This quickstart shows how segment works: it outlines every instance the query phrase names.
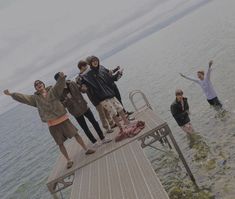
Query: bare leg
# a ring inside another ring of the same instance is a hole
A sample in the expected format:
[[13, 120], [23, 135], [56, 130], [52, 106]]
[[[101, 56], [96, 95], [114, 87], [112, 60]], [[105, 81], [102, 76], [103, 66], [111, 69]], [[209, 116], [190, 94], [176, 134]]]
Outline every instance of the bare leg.
[[70, 159], [68, 155], [67, 151], [64, 145], [65, 144], [61, 144], [60, 146], [59, 144], [59, 148], [62, 154], [63, 154], [67, 161], [70, 161]]
[[126, 125], [130, 123], [126, 116], [126, 115], [123, 110], [119, 112], [119, 114], [124, 122], [124, 125]]
[[105, 117], [107, 120], [110, 127], [114, 126], [115, 124], [114, 120], [113, 119], [106, 109], [103, 108], [104, 113]]
[[76, 140], [86, 152], [87, 148], [84, 142], [80, 136], [80, 135], [77, 134], [74, 136]]
[[195, 131], [194, 130], [192, 125], [190, 122], [181, 127], [181, 129], [185, 132], [190, 135], [191, 134]]
[[113, 116], [113, 119], [120, 130], [122, 133], [123, 130], [118, 117], [117, 116]]

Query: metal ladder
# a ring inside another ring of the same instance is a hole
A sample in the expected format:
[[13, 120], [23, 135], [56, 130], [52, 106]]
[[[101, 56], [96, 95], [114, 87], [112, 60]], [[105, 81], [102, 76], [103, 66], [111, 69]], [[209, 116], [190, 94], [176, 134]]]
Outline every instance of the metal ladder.
[[[129, 98], [131, 102], [133, 107], [134, 107], [135, 111], [140, 111], [142, 109], [148, 108], [152, 110], [153, 110], [145, 94], [140, 90], [134, 90], [129, 93]], [[137, 95], [141, 95], [145, 103], [143, 106], [139, 107], [137, 107], [134, 101], [134, 96], [135, 96]]]

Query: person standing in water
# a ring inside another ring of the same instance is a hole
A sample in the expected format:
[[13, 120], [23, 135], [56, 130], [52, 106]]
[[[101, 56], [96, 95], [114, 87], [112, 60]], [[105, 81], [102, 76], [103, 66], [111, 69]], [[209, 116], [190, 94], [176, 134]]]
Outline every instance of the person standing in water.
[[95, 151], [87, 148], [87, 147], [78, 133], [76, 128], [70, 121], [68, 117], [67, 112], [63, 105], [60, 101], [60, 98], [64, 90], [65, 84], [65, 80], [66, 76], [61, 71], [59, 74], [58, 80], [54, 86], [45, 87], [45, 84], [41, 81], [37, 79], [34, 83], [34, 87], [36, 91], [33, 95], [27, 95], [15, 92], [11, 93], [8, 89], [4, 90], [4, 94], [10, 96], [15, 100], [21, 103], [29, 105], [34, 107], [38, 109], [39, 115], [42, 121], [47, 123], [51, 136], [53, 137], [61, 152], [64, 156], [67, 161], [67, 168], [71, 168], [74, 162], [70, 158], [64, 145], [65, 139], [75, 137], [76, 141], [83, 148], [86, 155], [94, 153]]
[[197, 72], [198, 79], [196, 79], [186, 76], [181, 73], [179, 74], [186, 79], [190, 80], [198, 84], [199, 84], [203, 91], [206, 97], [209, 104], [215, 108], [215, 110], [221, 110], [222, 106], [222, 105], [219, 99], [218, 98], [216, 93], [211, 82], [210, 77], [211, 74], [213, 61], [210, 61], [209, 64], [208, 70], [205, 78], [205, 74], [203, 70]]
[[171, 112], [177, 123], [181, 128], [182, 130], [188, 134], [192, 134], [194, 131], [194, 130], [191, 123], [190, 124], [189, 111], [189, 107], [188, 103], [187, 98], [183, 96], [183, 92], [181, 89], [177, 89], [175, 92], [176, 99], [174, 101], [171, 105], [170, 110], [171, 108]]

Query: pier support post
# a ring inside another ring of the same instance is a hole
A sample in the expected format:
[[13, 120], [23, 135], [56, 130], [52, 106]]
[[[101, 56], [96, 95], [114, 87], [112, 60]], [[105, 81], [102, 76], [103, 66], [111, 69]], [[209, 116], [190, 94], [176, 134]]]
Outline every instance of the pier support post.
[[196, 181], [191, 171], [191, 170], [188, 165], [178, 145], [168, 125], [167, 125], [166, 129], [167, 129], [169, 134], [168, 134], [171, 140], [173, 145], [174, 145], [174, 147], [179, 155], [179, 157], [181, 160], [190, 178], [196, 187], [198, 187], [196, 183]]

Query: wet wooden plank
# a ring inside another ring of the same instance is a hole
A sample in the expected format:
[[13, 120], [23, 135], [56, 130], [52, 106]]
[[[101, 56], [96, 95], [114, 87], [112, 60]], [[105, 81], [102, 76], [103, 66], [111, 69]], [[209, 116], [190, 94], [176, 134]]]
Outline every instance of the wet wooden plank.
[[[152, 168], [149, 162], [137, 141], [136, 141], [119, 149], [103, 157], [80, 169], [75, 172], [75, 177], [72, 189], [72, 193], [70, 199], [116, 199], [128, 198], [129, 199], [169, 199], [169, 198], [162, 186], [156, 174]], [[97, 167], [99, 165], [98, 173], [91, 175], [91, 169]], [[94, 184], [90, 187], [89, 184]], [[90, 172], [86, 171], [90, 169]]]

